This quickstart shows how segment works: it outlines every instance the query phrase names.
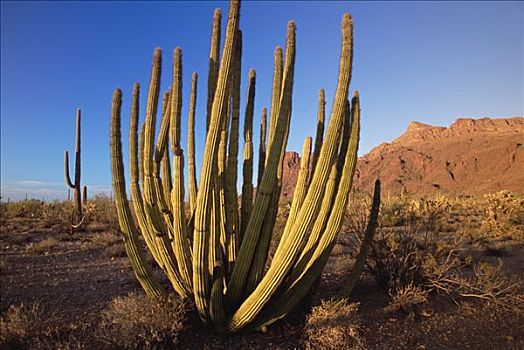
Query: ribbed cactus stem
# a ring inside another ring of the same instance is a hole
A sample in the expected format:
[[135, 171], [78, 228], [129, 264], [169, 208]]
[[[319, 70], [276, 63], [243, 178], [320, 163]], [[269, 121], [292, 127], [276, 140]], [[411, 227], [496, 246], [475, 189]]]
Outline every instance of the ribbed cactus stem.
[[287, 240], [292, 227], [301, 208], [307, 193], [309, 176], [311, 147], [312, 139], [309, 137], [304, 140], [302, 154], [302, 158], [300, 164], [300, 169], [294, 191], [291, 207], [281, 239], [282, 245]]
[[182, 150], [180, 145], [181, 131], [181, 122], [180, 120], [182, 104], [182, 52], [180, 48], [175, 48], [173, 56], [173, 78], [172, 89], [171, 108], [170, 129], [171, 147], [174, 155], [182, 155]]
[[163, 265], [166, 269], [167, 276], [173, 287], [182, 297], [186, 298], [190, 296], [190, 291], [184, 283], [182, 278], [178, 270], [177, 263], [173, 250], [167, 239], [168, 228], [165, 227], [163, 215], [160, 208], [160, 204], [162, 191], [160, 185], [154, 175], [155, 171], [153, 157], [156, 119], [158, 100], [159, 96], [162, 52], [157, 48], [154, 52], [146, 110], [146, 120], [145, 120], [143, 161], [144, 167], [144, 201], [147, 223], [152, 235], [155, 236], [159, 253], [163, 261]]
[[288, 284], [294, 282], [301, 274], [313, 255], [315, 248], [323, 233], [333, 206], [333, 201], [336, 195], [337, 175], [338, 175], [337, 166], [333, 165], [329, 176], [324, 195], [323, 195], [321, 207], [308, 238], [301, 243], [302, 248], [301, 253], [290, 275]]
[[158, 137], [154, 155], [155, 167], [158, 167], [160, 164], [167, 147], [170, 126], [171, 102], [172, 95], [170, 90], [164, 92], [162, 102], [161, 120], [160, 127], [159, 135]]
[[255, 96], [256, 74], [255, 70], [251, 69], [249, 72], [248, 93], [245, 115], [244, 128], [244, 140], [243, 163], [243, 181], [241, 201], [242, 204], [241, 209], [240, 225], [239, 238], [239, 243], [241, 244], [251, 212], [253, 199], [253, 186], [252, 182], [253, 172], [253, 147], [252, 136], [253, 124], [254, 102]]
[[[294, 222], [299, 209], [304, 199], [307, 189], [307, 181], [309, 174], [309, 169], [311, 149], [311, 145], [312, 141], [311, 137], [307, 137], [304, 142], [302, 152], [302, 158], [300, 164], [300, 169], [296, 185], [291, 208], [286, 225], [286, 227], [289, 231], [288, 224], [290, 228]], [[271, 235], [262, 234], [260, 238], [248, 278], [246, 290], [249, 293], [253, 291], [262, 278], [262, 274], [264, 270], [270, 243]], [[286, 235], [285, 231], [280, 240], [285, 240]], [[274, 221], [268, 221], [274, 225]], [[271, 198], [275, 201], [275, 196]], [[279, 194], [276, 197], [278, 201]]]
[[163, 154], [162, 161], [161, 159], [162, 182], [164, 199], [165, 199], [168, 206], [169, 211], [172, 212], [170, 197], [171, 197], [171, 192], [173, 188], [172, 174], [171, 167], [170, 153], [166, 150]]
[[182, 80], [182, 52], [180, 48], [175, 48], [173, 55], [173, 80], [171, 89], [170, 110], [170, 115], [166, 116], [170, 121], [170, 130], [171, 147], [173, 155], [173, 187], [170, 195], [172, 211], [172, 230], [173, 240], [171, 245], [178, 265], [178, 273], [181, 279], [180, 283], [189, 294], [191, 294], [192, 288], [192, 257], [186, 230], [187, 225], [185, 215], [184, 166], [184, 161], [183, 154], [180, 143], [181, 133]]
[[[250, 69], [245, 111], [242, 194], [239, 202], [237, 193], [242, 35], [239, 26], [240, 0], [231, 0], [223, 49], [219, 63], [221, 12], [217, 9], [214, 14], [209, 61], [206, 120], [206, 136], [198, 189], [195, 165], [195, 124], [198, 75], [193, 72], [188, 120], [189, 218], [185, 209], [184, 167], [185, 163], [181, 142], [182, 75], [182, 51], [178, 47], [173, 54], [173, 80], [163, 97], [160, 130], [156, 130], [162, 55], [160, 48], [154, 51], [145, 117], [138, 141], [139, 84], [134, 85], [129, 138], [130, 184], [134, 218], [131, 214], [126, 192], [120, 134], [121, 90], [114, 92], [111, 116], [111, 157], [112, 175], [120, 227], [123, 231], [125, 247], [138, 280], [148, 295], [161, 299], [163, 293], [142, 251], [135, 219], [149, 250], [176, 292], [183, 298], [193, 299], [201, 320], [212, 323], [219, 331], [235, 332], [249, 325], [258, 327], [269, 324], [291, 312], [318, 283], [341, 226], [356, 166], [360, 124], [360, 111], [358, 93], [353, 97], [351, 105], [347, 102], [352, 62], [352, 21], [350, 15], [344, 15], [342, 23], [342, 49], [337, 87], [328, 127], [324, 139], [325, 107], [325, 94], [322, 89], [319, 94], [317, 131], [313, 153], [311, 138], [306, 138], [302, 152], [301, 166], [291, 208], [283, 234], [270, 265], [265, 269], [268, 252], [277, 215], [283, 174], [283, 165], [291, 119], [296, 47], [296, 28], [293, 21], [288, 24], [285, 56], [278, 46], [275, 51], [273, 79], [270, 110], [263, 108], [260, 124], [260, 142], [258, 152], [258, 171], [256, 196], [253, 201], [253, 120], [256, 72]], [[358, 280], [370, 242], [369, 232], [348, 282], [350, 290]], [[71, 187], [76, 185], [69, 176], [67, 150], [64, 161], [66, 182]], [[375, 226], [378, 205], [374, 200], [369, 230]], [[80, 127], [78, 115], [77, 138], [79, 152]]]
[[[233, 305], [237, 304], [241, 297], [259, 237], [262, 224], [265, 218], [276, 181], [277, 168], [283, 145], [287, 142], [285, 138], [286, 130], [289, 126], [289, 122], [291, 111], [292, 90], [294, 73], [295, 51], [295, 32], [296, 28], [294, 22], [289, 22], [287, 32], [286, 59], [281, 101], [276, 123], [274, 142], [269, 149], [268, 161], [253, 207], [252, 211], [239, 252], [236, 264], [231, 277], [226, 296], [226, 300]], [[228, 325], [228, 329], [232, 331], [243, 327], [244, 322], [250, 323], [256, 312], [252, 307], [244, 302], [244, 307], [237, 311]], [[261, 309], [274, 290], [268, 290], [259, 306]]]
[[[347, 98], [349, 82], [351, 74], [352, 48], [352, 22], [350, 17], [347, 13], [343, 18], [342, 29], [342, 52], [340, 61], [339, 76], [332, 115], [330, 119], [326, 140], [323, 145], [315, 173], [312, 179], [310, 187], [303, 205], [297, 216], [296, 223], [290, 232], [290, 238], [285, 245], [279, 245], [268, 271], [257, 287], [234, 314], [228, 326], [231, 331], [237, 330], [250, 323], [267, 303], [292, 267], [300, 252], [298, 250], [306, 234], [310, 229], [319, 208], [324, 187], [327, 181], [331, 166], [338, 150], [338, 138], [343, 119], [344, 105]], [[283, 92], [285, 93], [286, 80], [284, 80]], [[288, 59], [288, 52], [286, 52], [286, 62]], [[275, 139], [279, 136], [276, 130]], [[282, 113], [282, 104], [279, 112]], [[272, 149], [269, 150], [271, 157]], [[286, 77], [286, 70], [283, 75]]]
[[195, 209], [196, 204], [197, 192], [196, 167], [195, 160], [195, 111], [196, 109], [197, 93], [198, 75], [195, 71], [192, 75], [192, 79], [190, 101], [188, 121], [188, 172], [189, 180], [188, 178], [189, 188], [189, 202], [190, 212], [193, 213]]
[[209, 129], [209, 127], [215, 92], [218, 77], [219, 69], [219, 64], [221, 25], [221, 21], [222, 17], [221, 10], [217, 8], [214, 12], [212, 29], [212, 33], [210, 49], [208, 77], [207, 88], [208, 86], [207, 101], [206, 128], [206, 133]]
[[185, 206], [184, 201], [185, 197], [184, 188], [184, 171], [183, 155], [173, 155], [173, 187], [171, 195], [171, 200], [173, 212], [173, 240], [172, 245], [176, 259], [178, 263], [178, 268], [183, 284], [187, 290], [192, 291], [192, 256], [186, 229], [187, 227], [185, 216]]
[[320, 150], [322, 145], [323, 139], [325, 120], [325, 92], [322, 87], [319, 92], [318, 108], [317, 117], [317, 125], [312, 163], [312, 172], [314, 172], [318, 158], [320, 154]]
[[144, 167], [145, 169], [144, 162], [144, 153], [145, 133], [145, 127], [146, 125], [145, 120], [141, 125], [140, 129], [140, 133], [139, 150], [140, 154], [139, 159], [140, 159], [139, 166], [139, 174], [142, 185], [145, 177], [144, 172]]
[[[344, 159], [343, 155], [345, 155], [349, 144], [350, 139], [351, 127], [351, 122], [352, 114], [350, 105], [349, 100], [346, 100], [345, 106], [344, 119], [341, 140], [340, 139], [339, 155], [337, 159], [337, 183], [340, 182], [340, 178], [342, 170], [344, 163]], [[356, 103], [356, 108], [359, 108], [358, 102], [354, 102]]]
[[131, 214], [125, 188], [125, 181], [122, 154], [120, 123], [121, 99], [122, 94], [120, 89], [116, 89], [113, 96], [111, 119], [111, 162], [113, 186], [117, 211], [120, 227], [125, 238], [124, 243], [127, 254], [129, 257], [136, 277], [146, 293], [150, 298], [161, 299], [164, 295], [163, 291], [156, 280], [150, 267], [142, 251], [136, 232], [136, 228]]
[[[275, 131], [280, 101], [282, 90], [283, 58], [282, 47], [276, 46], [274, 54], [274, 68], [272, 88], [272, 93], [270, 115], [269, 131], [268, 138], [268, 142], [267, 149], [269, 150], [273, 142], [274, 135]], [[269, 153], [265, 156], [268, 157]], [[266, 158], [266, 163], [268, 161]]]
[[267, 130], [266, 132], [267, 126], [267, 110], [265, 106], [262, 110], [260, 129], [260, 134], [259, 141], [260, 139], [259, 148], [259, 155], [258, 168], [257, 183], [257, 187], [259, 186], [262, 179], [262, 176], [264, 171], [266, 154], [266, 136]]
[[[352, 184], [354, 174], [356, 167], [360, 128], [360, 113], [353, 114], [350, 142], [345, 158], [342, 174], [338, 189], [329, 218], [321, 238], [315, 246], [314, 251], [304, 268], [300, 271], [293, 270], [293, 274], [298, 275], [290, 287], [280, 296], [276, 302], [266, 309], [267, 311], [259, 317], [258, 326], [267, 325], [283, 317], [295, 307], [308, 292], [318, 278], [326, 264], [333, 248], [338, 231], [339, 233]], [[344, 21], [350, 19], [348, 14], [344, 14]], [[334, 171], [331, 171], [330, 178], [334, 178]], [[335, 163], [331, 169], [336, 169]]]
[[349, 298], [354, 287], [358, 281], [362, 272], [373, 238], [375, 232], [378, 225], [378, 219], [380, 204], [380, 181], [377, 179], [375, 183], [371, 209], [367, 225], [357, 258], [347, 279], [344, 283], [343, 286], [337, 294], [337, 298], [341, 299], [344, 298]]
[[231, 88], [231, 122], [226, 171], [226, 211], [227, 221], [226, 219], [227, 255], [226, 277], [229, 277], [234, 265], [239, 245], [238, 239], [239, 223], [239, 213], [237, 187], [238, 157], [239, 143], [240, 96], [241, 68], [242, 44], [242, 33], [239, 29], [237, 33], [235, 45], [235, 55]]
[[[339, 78], [332, 112], [325, 141], [322, 146], [318, 162], [310, 184], [309, 190], [296, 220], [297, 225], [292, 228], [289, 233], [291, 240], [290, 244], [294, 247], [300, 247], [304, 242], [304, 236], [310, 229], [319, 210], [323, 193], [320, 189], [324, 187], [328, 179], [333, 162], [338, 155], [340, 137], [345, 115], [345, 104], [347, 97], [350, 78], [351, 74], [352, 53], [352, 24], [349, 15], [343, 17], [342, 30], [342, 49], [339, 72]], [[285, 239], [279, 245], [275, 254], [276, 259], [282, 254], [287, 258], [295, 254], [290, 249]]]
[[224, 286], [224, 269], [222, 263], [217, 262], [214, 267], [212, 275], [213, 279], [211, 295], [210, 306], [210, 317], [216, 327], [221, 331], [224, 326], [226, 321], [226, 317], [224, 305], [224, 296], [223, 292]]
[[235, 35], [238, 31], [240, 2], [233, 0], [230, 5], [226, 37], [218, 78], [216, 90], [214, 95], [210, 121], [206, 139], [205, 151], [203, 159], [199, 190], [197, 197], [197, 205], [195, 211], [193, 246], [193, 292], [196, 306], [201, 318], [207, 318], [208, 302], [210, 295], [210, 278], [207, 263], [208, 246], [210, 230], [210, 222], [209, 218], [210, 206], [214, 184], [213, 171], [216, 166], [221, 126], [224, 109], [227, 108], [229, 94], [227, 90], [229, 77], [231, 72], [234, 52]]
[[[157, 194], [159, 201], [159, 205], [164, 214], [166, 221], [170, 224], [172, 220], [169, 213], [171, 212], [171, 204], [169, 200], [172, 187], [171, 172], [171, 167], [169, 153], [167, 149], [168, 145], [168, 139], [170, 123], [171, 107], [171, 98], [173, 98], [171, 91], [166, 91], [163, 95], [162, 103], [161, 122], [161, 126], [155, 150], [154, 162], [155, 160], [154, 170], [155, 182], [159, 187], [157, 191], [160, 189], [160, 182], [163, 192]], [[160, 178], [160, 172], [162, 172], [162, 178]]]
[[157, 48], [154, 50], [150, 83], [147, 100], [144, 136], [144, 148], [143, 155], [144, 177], [143, 187], [144, 193], [144, 200], [146, 207], [146, 211], [149, 223], [152, 227], [155, 235], [160, 236], [164, 235], [167, 231], [162, 225], [163, 220], [160, 213], [154, 181], [154, 174], [155, 170], [154, 155], [155, 146], [154, 144], [157, 109], [160, 87], [160, 81], [162, 53], [161, 49]]
[[[140, 230], [148, 248], [151, 252], [156, 262], [164, 269], [164, 265], [157, 247], [154, 236], [150, 230], [148, 225], [144, 206], [142, 194], [139, 182], [138, 129], [139, 101], [140, 86], [137, 82], [133, 87], [132, 101], [130, 121], [129, 143], [130, 175], [131, 182], [130, 186], [131, 190], [131, 197], [134, 210]], [[142, 128], [141, 138], [143, 141], [144, 135], [144, 128]], [[143, 166], [139, 167], [142, 171]], [[141, 177], [143, 178], [143, 173]]]

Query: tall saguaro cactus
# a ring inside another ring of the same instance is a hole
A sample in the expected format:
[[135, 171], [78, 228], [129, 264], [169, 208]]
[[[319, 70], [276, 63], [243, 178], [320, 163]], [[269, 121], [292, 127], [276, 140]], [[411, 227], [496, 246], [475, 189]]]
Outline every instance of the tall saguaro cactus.
[[77, 108], [76, 117], [76, 130], [75, 153], [75, 164], [74, 181], [71, 180], [69, 169], [69, 157], [68, 150], [65, 150], [64, 157], [64, 175], [66, 184], [74, 191], [74, 213], [71, 224], [71, 233], [82, 224], [83, 219], [82, 202], [82, 192], [84, 195], [84, 201], [87, 201], [87, 188], [85, 185], [82, 191], [81, 182], [81, 110]]
[[[223, 49], [219, 62], [221, 11], [215, 10], [209, 67], [207, 111], [198, 113], [195, 108], [197, 74], [193, 74], [188, 129], [188, 154], [190, 215], [185, 215], [184, 154], [180, 141], [182, 93], [182, 51], [177, 48], [174, 55], [173, 76], [170, 95], [165, 97], [160, 130], [156, 146], [154, 140], [162, 58], [160, 49], [155, 49], [145, 119], [138, 144], [138, 84], [134, 86], [131, 115], [130, 146], [131, 191], [133, 208], [138, 225], [134, 224], [125, 191], [120, 135], [121, 90], [117, 89], [113, 97], [111, 119], [111, 154], [113, 183], [121, 228], [126, 238], [126, 248], [137, 278], [149, 296], [159, 299], [163, 294], [144, 256], [136, 235], [142, 234], [145, 244], [175, 290], [181, 297], [193, 300], [202, 320], [225, 332], [234, 332], [249, 326], [261, 327], [287, 315], [307, 294], [321, 275], [341, 226], [356, 166], [360, 127], [360, 106], [357, 92], [349, 105], [348, 97], [352, 66], [353, 24], [349, 14], [344, 15], [342, 21], [342, 50], [336, 94], [326, 134], [323, 139], [324, 97], [321, 91], [318, 131], [313, 154], [311, 137], [305, 140], [299, 178], [290, 214], [272, 260], [268, 264], [268, 251], [278, 210], [283, 162], [290, 126], [296, 50], [296, 26], [293, 21], [288, 23], [285, 53], [277, 46], [269, 114], [264, 108], [261, 124], [257, 188], [253, 195], [253, 112], [255, 100], [255, 70], [250, 70], [244, 127], [243, 182], [240, 207], [237, 193], [241, 54], [242, 34], [239, 28], [240, 1], [231, 0]], [[205, 145], [198, 187], [195, 172], [195, 115], [206, 115]], [[172, 172], [167, 156], [170, 150], [172, 154]], [[166, 171], [159, 171], [161, 162]]]

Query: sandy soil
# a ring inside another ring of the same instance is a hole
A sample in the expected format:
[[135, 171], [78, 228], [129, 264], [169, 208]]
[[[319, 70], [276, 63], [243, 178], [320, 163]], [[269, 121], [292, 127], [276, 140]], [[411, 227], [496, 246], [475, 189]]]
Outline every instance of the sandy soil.
[[[100, 314], [114, 297], [140, 290], [126, 257], [121, 255], [121, 243], [117, 240], [108, 242], [106, 247], [93, 243], [101, 232], [87, 232], [71, 235], [60, 230], [58, 226], [35, 219], [3, 221], [0, 239], [1, 264], [0, 287], [0, 310], [4, 313], [11, 305], [28, 304], [36, 300], [43, 307], [45, 320], [59, 329], [58, 339], [76, 339], [76, 343], [70, 343], [72, 348], [81, 343], [88, 348], [103, 348], [108, 346], [96, 338], [95, 331], [100, 319]], [[384, 308], [388, 303], [388, 296], [379, 290], [371, 277], [365, 273], [353, 294], [352, 301], [360, 302], [359, 315], [360, 333], [370, 349], [524, 349], [524, 316], [507, 313], [477, 302], [455, 304], [449, 297], [432, 296], [425, 308], [423, 315], [410, 316], [385, 313]], [[300, 315], [289, 321], [270, 327], [266, 333], [252, 332], [226, 337], [202, 326], [194, 313], [190, 313], [180, 339], [179, 349], [302, 349], [304, 317]], [[332, 257], [319, 288], [320, 296], [330, 297], [338, 287], [343, 275], [350, 269], [352, 261], [346, 254], [340, 253]], [[512, 272], [524, 276], [524, 248], [516, 245], [504, 257]], [[51, 247], [42, 252], [35, 249], [36, 244], [51, 237], [55, 240]]]

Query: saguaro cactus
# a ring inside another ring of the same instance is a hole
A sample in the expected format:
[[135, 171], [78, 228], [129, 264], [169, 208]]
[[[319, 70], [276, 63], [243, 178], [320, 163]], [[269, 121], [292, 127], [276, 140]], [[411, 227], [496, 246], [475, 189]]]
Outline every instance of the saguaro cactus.
[[[159, 297], [163, 294], [143, 257], [142, 247], [136, 238], [139, 230], [154, 258], [180, 296], [194, 300], [201, 319], [222, 331], [233, 332], [248, 326], [261, 327], [287, 315], [307, 294], [320, 277], [341, 226], [356, 166], [360, 126], [359, 96], [356, 92], [350, 105], [348, 99], [352, 65], [353, 25], [349, 14], [344, 15], [342, 21], [342, 49], [337, 87], [331, 116], [323, 143], [323, 92], [320, 101], [319, 126], [313, 155], [311, 137], [305, 140], [299, 178], [290, 215], [272, 261], [268, 266], [267, 256], [275, 222], [282, 175], [282, 160], [285, 153], [290, 124], [295, 60], [295, 22], [288, 23], [285, 53], [277, 46], [270, 113], [263, 112], [256, 195], [253, 195], [253, 153], [252, 136], [255, 72], [250, 70], [244, 131], [243, 193], [240, 208], [236, 187], [239, 128], [241, 37], [239, 26], [239, 0], [231, 0], [223, 50], [219, 63], [221, 13], [218, 9], [214, 14], [208, 82], [208, 97], [206, 115], [206, 136], [198, 189], [194, 166], [194, 142], [196, 75], [193, 75], [189, 122], [190, 216], [185, 215], [184, 154], [180, 140], [180, 125], [182, 53], [177, 47], [174, 56], [173, 79], [169, 100], [162, 115], [161, 128], [155, 150], [154, 139], [161, 69], [161, 50], [155, 49], [145, 119], [139, 148], [138, 143], [138, 83], [134, 87], [131, 117], [130, 149], [131, 191], [137, 225], [131, 222], [130, 208], [125, 191], [120, 135], [121, 90], [117, 89], [113, 97], [111, 119], [111, 154], [113, 182], [121, 227], [126, 239], [126, 248], [136, 275], [150, 297]], [[160, 161], [166, 163], [168, 128], [170, 132], [173, 172], [159, 171]], [[269, 122], [266, 146], [266, 117]], [[310, 158], [317, 164], [311, 169]]]
[[75, 165], [74, 181], [71, 181], [69, 170], [69, 159], [68, 150], [65, 150], [64, 157], [64, 175], [66, 184], [74, 191], [74, 213], [71, 224], [71, 233], [83, 223], [82, 198], [82, 192], [85, 202], [87, 199], [87, 186], [84, 186], [83, 191], [81, 185], [81, 110], [77, 108], [76, 119]]

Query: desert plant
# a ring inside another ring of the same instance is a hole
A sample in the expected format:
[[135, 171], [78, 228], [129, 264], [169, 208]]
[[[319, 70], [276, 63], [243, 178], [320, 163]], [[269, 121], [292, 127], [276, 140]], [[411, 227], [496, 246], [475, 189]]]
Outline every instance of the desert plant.
[[168, 298], [161, 301], [148, 299], [145, 295], [130, 294], [126, 296], [114, 298], [107, 309], [103, 311], [100, 324], [97, 333], [98, 337], [111, 348], [115, 347], [129, 349], [147, 349], [170, 348], [177, 344], [179, 334], [183, 327], [185, 319], [186, 305], [177, 298]]
[[[366, 264], [371, 274], [379, 286], [393, 298], [386, 311], [403, 311], [411, 314], [418, 305], [425, 303], [429, 293], [434, 292], [448, 295], [455, 299], [471, 298], [486, 301], [507, 309], [522, 309], [522, 281], [514, 276], [509, 276], [503, 271], [502, 261], [498, 265], [476, 262], [464, 252], [462, 236], [443, 237], [436, 231], [436, 224], [443, 213], [442, 206], [429, 204], [424, 200], [425, 209], [414, 203], [397, 208], [400, 220], [404, 225], [396, 227], [380, 227], [371, 246], [370, 253]], [[362, 220], [349, 221], [355, 232], [362, 232]]]
[[87, 187], [81, 188], [81, 110], [77, 108], [76, 119], [75, 167], [74, 182], [71, 179], [69, 169], [69, 159], [68, 150], [65, 151], [64, 156], [64, 175], [67, 186], [74, 190], [74, 211], [71, 220], [71, 233], [72, 233], [81, 226], [84, 218], [82, 210], [82, 194], [83, 192], [84, 202], [87, 201]]
[[3, 210], [2, 215], [2, 219], [21, 218], [38, 218], [45, 217], [45, 202], [37, 199], [26, 199], [21, 201], [2, 203]]
[[58, 240], [52, 237], [50, 237], [35, 243], [31, 243], [27, 248], [28, 252], [30, 252], [36, 254], [48, 253], [49, 252], [60, 243], [59, 242]]
[[504, 270], [502, 259], [495, 265], [483, 262], [476, 264], [472, 267], [471, 273], [466, 273], [455, 268], [446, 268], [433, 259], [430, 259], [425, 265], [428, 277], [428, 287], [435, 290], [454, 296], [465, 298], [471, 298], [489, 302], [500, 308], [520, 312], [524, 312], [524, 296], [522, 293], [524, 286], [523, 281], [515, 276], [509, 276]]
[[384, 310], [385, 312], [389, 312], [393, 313], [400, 312], [411, 315], [415, 313], [419, 307], [427, 302], [429, 291], [419, 286], [414, 285], [413, 283], [409, 283], [409, 284], [396, 290], [391, 296], [392, 299], [390, 303]]
[[345, 299], [341, 299], [337, 301], [331, 300], [323, 301], [320, 305], [313, 307], [310, 313], [307, 317], [306, 324], [304, 328], [305, 342], [305, 349], [311, 350], [316, 349], [331, 349], [335, 350], [342, 349], [351, 349], [355, 350], [362, 349], [367, 349], [359, 335], [357, 310], [359, 305], [355, 303], [350, 303]]
[[49, 336], [50, 330], [46, 327], [42, 307], [37, 303], [33, 303], [29, 305], [19, 304], [21, 305], [11, 305], [0, 319], [0, 347], [3, 349], [26, 349], [35, 348], [42, 345], [42, 341]]
[[[360, 124], [359, 95], [356, 91], [350, 105], [348, 97], [352, 65], [353, 25], [349, 14], [344, 15], [342, 21], [342, 48], [337, 89], [331, 116], [314, 171], [310, 173], [309, 158], [311, 139], [306, 140], [300, 174], [302, 180], [297, 187], [281, 239], [270, 264], [266, 267], [268, 252], [277, 211], [283, 160], [289, 132], [295, 56], [295, 22], [288, 23], [285, 60], [279, 47], [275, 52], [275, 69], [265, 162], [254, 200], [252, 190], [252, 126], [256, 71], [250, 70], [244, 129], [244, 184], [240, 209], [236, 193], [241, 46], [241, 33], [239, 29], [239, 1], [231, 0], [225, 41], [220, 65], [218, 59], [220, 12], [215, 11], [208, 83], [208, 121], [205, 147], [198, 189], [191, 185], [191, 209], [189, 218], [185, 216], [184, 157], [180, 142], [180, 128], [182, 51], [178, 48], [174, 51], [173, 76], [169, 100], [162, 112], [161, 126], [155, 146], [155, 128], [160, 86], [162, 51], [155, 48], [146, 112], [139, 152], [138, 141], [138, 111], [139, 85], [135, 84], [132, 103], [130, 137], [131, 198], [138, 228], [133, 218], [126, 193], [120, 129], [122, 93], [118, 88], [113, 94], [111, 120], [111, 155], [113, 186], [120, 226], [125, 237], [124, 244], [139, 282], [150, 297], [161, 299], [164, 294], [147, 261], [138, 237], [139, 229], [154, 259], [165, 273], [173, 288], [181, 297], [194, 300], [201, 319], [212, 324], [219, 330], [234, 332], [248, 326], [262, 327], [286, 316], [307, 294], [321, 274], [336, 240], [348, 199], [356, 164]], [[172, 178], [159, 171], [170, 142], [172, 157]], [[190, 143], [190, 163], [194, 163], [193, 147]], [[194, 129], [190, 126], [190, 139]]]
[[[360, 249], [353, 267], [347, 279], [338, 293], [338, 298], [349, 298], [349, 297], [361, 274], [365, 264], [368, 255], [371, 248], [374, 235], [378, 224], [378, 220], [380, 205], [380, 181], [376, 179], [374, 193], [369, 214], [369, 218], [365, 217], [364, 220], [367, 219], [367, 224], [365, 228], [361, 225], [358, 224], [353, 226], [354, 232], [358, 232], [357, 238], [362, 238], [360, 242]], [[355, 220], [354, 223], [360, 223], [364, 221]], [[366, 215], [361, 212], [360, 215]]]

